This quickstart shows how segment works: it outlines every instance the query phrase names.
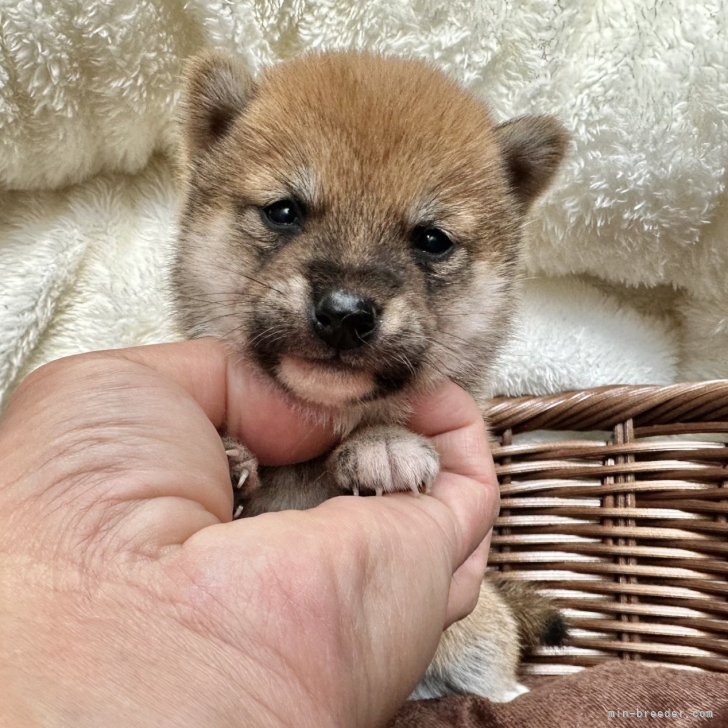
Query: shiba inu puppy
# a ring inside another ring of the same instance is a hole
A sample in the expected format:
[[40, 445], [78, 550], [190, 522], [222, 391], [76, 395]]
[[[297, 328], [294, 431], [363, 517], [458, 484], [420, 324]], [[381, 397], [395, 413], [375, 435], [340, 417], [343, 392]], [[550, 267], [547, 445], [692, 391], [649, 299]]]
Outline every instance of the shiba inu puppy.
[[[550, 117], [524, 117], [496, 126], [484, 105], [439, 71], [422, 62], [361, 53], [331, 53], [306, 56], [277, 65], [253, 80], [232, 58], [215, 54], [198, 57], [188, 72], [182, 124], [185, 197], [173, 281], [180, 320], [188, 336], [213, 335], [225, 341], [235, 355], [246, 358], [300, 407], [334, 418], [344, 438], [330, 455], [292, 468], [260, 468], [242, 444], [228, 443], [237, 509], [247, 516], [270, 510], [311, 507], [334, 495], [427, 490], [439, 471], [437, 452], [427, 440], [403, 428], [410, 397], [450, 377], [484, 404], [491, 366], [507, 333], [512, 314], [522, 224], [530, 204], [549, 183], [563, 154], [566, 137], [560, 125]], [[434, 662], [415, 694], [421, 697], [470, 691], [501, 701], [516, 692], [515, 673], [521, 649], [540, 641], [557, 642], [564, 634], [559, 614], [533, 591], [485, 579], [476, 612], [445, 632]]]

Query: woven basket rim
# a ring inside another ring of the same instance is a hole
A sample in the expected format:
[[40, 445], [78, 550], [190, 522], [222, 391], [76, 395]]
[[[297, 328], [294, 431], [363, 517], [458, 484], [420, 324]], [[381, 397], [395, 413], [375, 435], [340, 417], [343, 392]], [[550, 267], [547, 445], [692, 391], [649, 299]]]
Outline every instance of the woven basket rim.
[[728, 420], [728, 379], [665, 385], [614, 385], [562, 392], [557, 394], [493, 398], [485, 409], [484, 414], [492, 431], [498, 433], [510, 429], [515, 432], [543, 429], [568, 430], [609, 429], [622, 422], [632, 420], [636, 426], [647, 426], [664, 421], [668, 417], [671, 421], [684, 423]]

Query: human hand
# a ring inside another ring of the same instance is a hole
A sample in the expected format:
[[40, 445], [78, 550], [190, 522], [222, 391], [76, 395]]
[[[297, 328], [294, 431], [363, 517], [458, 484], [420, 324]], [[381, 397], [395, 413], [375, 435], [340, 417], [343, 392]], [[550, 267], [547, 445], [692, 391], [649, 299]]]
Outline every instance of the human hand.
[[442, 471], [430, 496], [391, 495], [384, 498], [335, 498], [310, 511], [273, 513], [231, 522], [232, 496], [226, 459], [216, 428], [224, 425], [268, 465], [311, 458], [334, 444], [331, 431], [292, 412], [283, 398], [245, 369], [232, 365], [217, 342], [205, 341], [96, 353], [60, 360], [36, 371], [16, 390], [0, 426], [0, 726], [158, 726], [378, 725], [392, 715], [425, 670], [444, 626], [468, 612], [477, 597], [498, 496], [484, 425], [471, 398], [451, 383], [417, 404], [411, 427], [432, 439], [441, 455]]

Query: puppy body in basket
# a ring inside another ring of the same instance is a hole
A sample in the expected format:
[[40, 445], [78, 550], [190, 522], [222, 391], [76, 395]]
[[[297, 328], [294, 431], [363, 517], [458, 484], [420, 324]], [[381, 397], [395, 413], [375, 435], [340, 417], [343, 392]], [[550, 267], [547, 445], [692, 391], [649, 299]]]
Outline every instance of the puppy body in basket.
[[[450, 377], [484, 404], [490, 368], [511, 321], [522, 221], [530, 204], [549, 182], [563, 154], [566, 136], [557, 121], [547, 117], [524, 117], [497, 127], [482, 104], [442, 73], [421, 62], [354, 53], [309, 55], [275, 66], [253, 81], [232, 58], [207, 54], [190, 65], [183, 109], [183, 143], [186, 190], [173, 280], [180, 319], [188, 336], [217, 335], [302, 408], [334, 417], [345, 438], [331, 454], [302, 466], [257, 469], [253, 456], [240, 443], [228, 443], [237, 508], [246, 516], [272, 510], [313, 507], [333, 495], [427, 490], [439, 471], [435, 447], [403, 427], [410, 397]], [[474, 692], [500, 701], [517, 694], [515, 673], [521, 649], [560, 632], [559, 614], [532, 591], [506, 587], [486, 578], [474, 613], [445, 631], [436, 656], [415, 695], [434, 696], [449, 692]]]

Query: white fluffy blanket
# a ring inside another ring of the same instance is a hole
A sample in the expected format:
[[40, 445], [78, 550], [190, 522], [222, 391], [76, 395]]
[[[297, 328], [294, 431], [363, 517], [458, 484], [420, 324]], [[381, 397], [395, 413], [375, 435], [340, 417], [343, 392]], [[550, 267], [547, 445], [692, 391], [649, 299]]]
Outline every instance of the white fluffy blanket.
[[24, 373], [43, 362], [71, 352], [174, 338], [164, 294], [164, 272], [173, 241], [175, 182], [168, 156], [174, 145], [174, 112], [183, 60], [203, 47], [227, 48], [241, 55], [253, 69], [311, 48], [358, 47], [416, 56], [436, 62], [489, 101], [498, 119], [531, 112], [556, 114], [574, 134], [570, 155], [557, 182], [529, 225], [523, 305], [515, 342], [501, 361], [497, 390], [508, 393], [541, 392], [615, 382], [669, 382], [677, 379], [728, 376], [728, 196], [724, 194], [728, 147], [728, 5], [720, 0], [394, 0], [67, 0], [0, 0], [0, 399]]

